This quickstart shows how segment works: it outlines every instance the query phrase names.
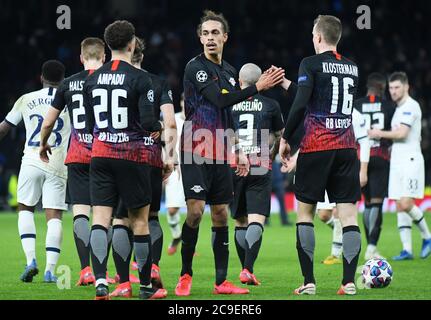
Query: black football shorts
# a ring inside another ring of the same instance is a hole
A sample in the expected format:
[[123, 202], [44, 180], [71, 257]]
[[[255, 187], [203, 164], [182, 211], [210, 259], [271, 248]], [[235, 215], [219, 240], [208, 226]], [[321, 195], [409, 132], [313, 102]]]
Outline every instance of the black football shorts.
[[248, 214], [260, 214], [269, 217], [270, 213], [271, 203], [272, 179], [272, 173], [270, 170], [264, 175], [249, 175], [245, 177], [240, 177], [236, 175], [235, 170], [232, 170], [232, 174], [234, 183], [234, 199], [230, 206], [232, 218], [236, 219], [241, 217], [248, 216]]
[[[181, 167], [181, 171], [182, 175], [184, 192], [186, 200], [192, 199], [205, 201], [207, 204], [211, 205], [230, 204], [233, 198], [233, 186], [231, 169], [228, 163], [204, 163], [204, 159], [195, 160], [197, 156], [185, 156], [182, 152]], [[190, 164], [188, 161], [183, 161], [191, 158], [193, 159]]]
[[71, 163], [67, 165], [68, 175], [67, 185], [66, 202], [71, 205], [91, 205], [90, 188], [90, 178], [89, 174], [90, 170], [90, 164]]
[[314, 204], [324, 201], [325, 190], [327, 191], [330, 203], [355, 203], [360, 200], [361, 194], [359, 176], [360, 163], [355, 149], [340, 149], [334, 150], [305, 153], [300, 153], [297, 160], [297, 167], [295, 177], [294, 191], [297, 199], [302, 202], [310, 204]]
[[90, 173], [90, 188], [92, 203], [93, 206], [102, 206], [117, 207], [117, 202], [120, 197], [124, 203], [124, 206], [128, 209], [135, 209], [143, 207], [150, 204], [152, 196], [151, 192], [150, 169], [149, 165], [126, 160], [103, 158], [94, 158], [91, 160]]
[[388, 191], [389, 178], [390, 162], [380, 157], [374, 156], [370, 158], [368, 166], [368, 181], [366, 186], [362, 188], [362, 192], [366, 200], [369, 201], [373, 198], [379, 198], [383, 199], [387, 197]]

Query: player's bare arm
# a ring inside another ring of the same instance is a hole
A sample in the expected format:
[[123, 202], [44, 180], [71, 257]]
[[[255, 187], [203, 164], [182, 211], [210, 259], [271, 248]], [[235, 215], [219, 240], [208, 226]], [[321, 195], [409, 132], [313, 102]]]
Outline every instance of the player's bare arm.
[[52, 107], [51, 106], [47, 115], [42, 124], [41, 135], [41, 139], [39, 153], [41, 160], [45, 162], [49, 162], [48, 152], [50, 155], [51, 153], [51, 148], [48, 143], [49, 136], [50, 136], [54, 127], [55, 123], [59, 116], [61, 112], [61, 111], [55, 108]]
[[163, 135], [163, 139], [165, 142], [164, 162], [163, 173], [163, 181], [167, 180], [175, 168], [178, 163], [178, 156], [175, 149], [177, 141], [177, 128], [175, 119], [174, 108], [173, 104], [165, 104], [160, 107], [163, 117], [163, 128], [164, 126]]
[[282, 135], [282, 131], [278, 131], [273, 133], [274, 139], [274, 143], [270, 151], [271, 159], [273, 161], [275, 160], [275, 156], [276, 158], [280, 146], [280, 142]]
[[12, 127], [10, 124], [5, 121], [2, 121], [0, 124], [0, 141], [6, 136]]
[[410, 127], [406, 125], [402, 124], [397, 129], [389, 131], [386, 131], [377, 129], [373, 129], [369, 130], [368, 131], [369, 138], [374, 139], [388, 139], [396, 141], [400, 140], [404, 140], [408, 135], [410, 131]]

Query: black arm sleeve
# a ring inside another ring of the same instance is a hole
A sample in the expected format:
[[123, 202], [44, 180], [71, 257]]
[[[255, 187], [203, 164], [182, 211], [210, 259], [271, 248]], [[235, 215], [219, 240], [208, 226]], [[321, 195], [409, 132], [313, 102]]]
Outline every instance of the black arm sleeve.
[[139, 109], [140, 123], [143, 129], [147, 131], [153, 132], [161, 130], [161, 123], [157, 120], [160, 119], [156, 116], [155, 112], [154, 101], [154, 97], [150, 102], [149, 97], [152, 96], [148, 93], [153, 90], [153, 84], [149, 76], [143, 75], [141, 77], [141, 81], [139, 81], [139, 91], [140, 93], [138, 105]]
[[296, 129], [303, 121], [304, 115], [306, 108], [306, 106], [311, 96], [312, 92], [312, 88], [304, 86], [299, 86], [295, 99], [286, 122], [285, 131], [284, 130], [283, 138], [287, 140], [293, 133]]
[[219, 108], [224, 108], [229, 107], [242, 101], [258, 93], [256, 86], [254, 85], [241, 90], [225, 94], [221, 93], [219, 88], [214, 82], [207, 85], [201, 92], [204, 97], [214, 105]]

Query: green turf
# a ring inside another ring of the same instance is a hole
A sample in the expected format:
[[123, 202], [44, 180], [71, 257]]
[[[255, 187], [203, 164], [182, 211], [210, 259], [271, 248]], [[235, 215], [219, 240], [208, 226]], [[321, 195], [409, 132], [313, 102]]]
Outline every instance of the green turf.
[[[266, 227], [261, 252], [255, 267], [255, 274], [262, 283], [261, 287], [250, 287], [251, 294], [242, 296], [219, 296], [211, 294], [214, 278], [213, 255], [210, 243], [210, 217], [206, 214], [201, 224], [199, 241], [197, 248], [198, 255], [194, 260], [194, 273], [192, 295], [186, 298], [179, 298], [174, 295], [174, 290], [181, 266], [179, 253], [173, 256], [167, 256], [165, 251], [170, 238], [164, 215], [160, 219], [165, 231], [165, 246], [161, 263], [161, 274], [170, 299], [267, 299], [271, 300], [288, 299], [343, 299], [335, 294], [339, 286], [342, 269], [341, 265], [325, 266], [319, 263], [329, 254], [332, 231], [320, 221], [315, 221], [316, 237], [315, 272], [318, 294], [312, 297], [296, 297], [291, 293], [302, 281], [295, 245], [295, 228], [280, 226], [278, 216], [272, 218], [271, 226]], [[59, 265], [70, 266], [72, 276], [71, 289], [59, 290], [55, 284], [46, 284], [42, 282], [45, 259], [44, 250], [46, 227], [44, 215], [40, 214], [36, 215], [37, 241], [37, 257], [41, 272], [34, 279], [34, 283], [23, 283], [18, 279], [24, 268], [25, 261], [17, 230], [17, 216], [13, 214], [0, 214], [1, 239], [0, 244], [0, 282], [1, 286], [0, 299], [92, 299], [94, 295], [94, 287], [75, 287], [79, 270], [79, 263], [72, 235], [72, 218], [70, 214], [64, 215], [64, 237]], [[421, 243], [419, 232], [414, 226], [413, 237], [415, 260], [402, 262], [390, 262], [394, 272], [393, 281], [389, 287], [384, 289], [359, 290], [358, 295], [347, 299], [431, 299], [431, 257], [425, 260], [419, 258]], [[384, 226], [379, 247], [382, 254], [388, 257], [398, 254], [401, 246], [396, 225], [396, 215], [387, 213], [384, 217]], [[228, 278], [239, 285], [238, 275], [240, 268], [233, 239], [233, 226], [230, 230], [230, 262]], [[109, 259], [109, 271], [111, 275], [115, 274], [112, 258]], [[426, 214], [429, 223], [431, 221], [431, 214]], [[137, 287], [134, 287], [134, 294], [137, 295]], [[290, 215], [292, 222], [296, 215]]]

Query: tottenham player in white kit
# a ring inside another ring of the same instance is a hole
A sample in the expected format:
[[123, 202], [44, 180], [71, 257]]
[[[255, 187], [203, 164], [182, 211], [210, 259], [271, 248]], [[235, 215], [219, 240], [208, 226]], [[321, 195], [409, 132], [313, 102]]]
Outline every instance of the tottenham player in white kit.
[[[173, 171], [166, 182], [165, 191], [165, 195], [166, 207], [168, 211], [167, 218], [172, 237], [173, 238], [168, 248], [167, 255], [172, 255], [176, 253], [179, 244], [181, 240], [180, 211], [179, 213], [180, 208], [186, 208], [185, 196], [183, 189], [180, 167], [178, 165], [177, 170]], [[184, 108], [184, 95], [182, 93], [180, 102], [181, 112], [175, 114], [175, 119], [178, 132], [178, 138], [181, 134], [185, 119]], [[180, 140], [177, 141], [176, 150], [177, 154], [179, 154], [179, 146]]]
[[62, 211], [67, 210], [65, 202], [67, 172], [64, 162], [66, 155], [70, 132], [70, 121], [67, 112], [63, 112], [57, 121], [49, 141], [52, 147], [51, 161], [47, 163], [42, 162], [39, 157], [40, 137], [41, 126], [53, 100], [58, 86], [64, 78], [65, 68], [63, 64], [54, 60], [43, 63], [41, 80], [43, 84], [43, 89], [26, 94], [19, 98], [0, 126], [0, 139], [13, 127], [24, 121], [26, 132], [25, 148], [18, 180], [18, 198], [19, 208], [18, 227], [23, 249], [27, 260], [25, 271], [21, 276], [22, 282], [32, 282], [33, 278], [38, 272], [35, 249], [36, 231], [34, 219], [34, 210], [42, 196], [42, 206], [46, 212], [47, 227], [46, 244], [46, 265], [44, 277], [44, 282], [57, 282], [54, 273], [60, 252], [62, 239]]
[[431, 235], [423, 213], [415, 204], [415, 199], [422, 199], [424, 196], [424, 184], [425, 176], [424, 159], [421, 150], [421, 125], [422, 115], [420, 106], [417, 101], [410, 97], [408, 79], [407, 75], [403, 72], [394, 72], [389, 79], [389, 89], [392, 99], [397, 105], [391, 124], [391, 131], [384, 131], [376, 129], [369, 130], [369, 137], [375, 139], [384, 138], [393, 140], [390, 164], [389, 189], [389, 199], [396, 200], [398, 216], [398, 226], [403, 249], [398, 256], [393, 257], [394, 260], [408, 260], [413, 259], [411, 231], [412, 223], [414, 221], [420, 231], [423, 241], [421, 253], [421, 258], [427, 258], [431, 253]]

